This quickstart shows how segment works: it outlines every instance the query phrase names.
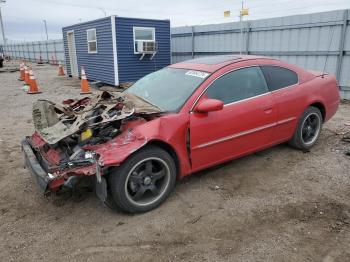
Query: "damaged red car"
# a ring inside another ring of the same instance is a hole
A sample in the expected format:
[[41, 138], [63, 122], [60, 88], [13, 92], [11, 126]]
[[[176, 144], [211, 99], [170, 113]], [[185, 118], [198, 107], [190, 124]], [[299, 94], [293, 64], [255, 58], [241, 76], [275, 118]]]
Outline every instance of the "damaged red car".
[[123, 92], [105, 92], [78, 100], [70, 99], [59, 105], [45, 100], [40, 100], [33, 104], [33, 118], [36, 132], [23, 140], [22, 145], [26, 163], [42, 192], [58, 192], [66, 187], [76, 187], [83, 177], [93, 180], [97, 195], [108, 207], [116, 207], [124, 211], [134, 213], [149, 211], [157, 207], [169, 196], [175, 185], [175, 180], [201, 170], [285, 142], [302, 150], [308, 150], [314, 145], [320, 134], [323, 123], [328, 120], [336, 113], [339, 103], [339, 92], [335, 77], [324, 73], [307, 71], [293, 65], [271, 58], [251, 56], [213, 56], [175, 64], [146, 76]]

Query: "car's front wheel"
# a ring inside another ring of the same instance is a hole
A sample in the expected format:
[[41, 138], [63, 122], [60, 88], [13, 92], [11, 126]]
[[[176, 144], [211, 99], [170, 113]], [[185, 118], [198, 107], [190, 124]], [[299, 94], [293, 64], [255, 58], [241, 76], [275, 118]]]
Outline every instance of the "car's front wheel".
[[322, 128], [323, 120], [322, 115], [319, 109], [310, 105], [304, 112], [299, 121], [297, 128], [293, 137], [289, 144], [297, 148], [304, 150], [309, 150], [316, 142], [320, 134]]
[[174, 187], [176, 178], [176, 167], [174, 161], [168, 152], [158, 147], [153, 146], [149, 146], [137, 152], [116, 169], [110, 175], [110, 191], [117, 206], [122, 210], [126, 212], [133, 213], [147, 212], [159, 206], [168, 196]]

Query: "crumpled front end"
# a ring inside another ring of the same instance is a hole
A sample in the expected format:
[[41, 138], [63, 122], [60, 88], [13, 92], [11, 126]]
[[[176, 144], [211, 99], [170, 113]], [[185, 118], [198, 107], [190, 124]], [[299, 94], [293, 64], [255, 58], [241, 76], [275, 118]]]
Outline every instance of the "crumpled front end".
[[147, 143], [146, 138], [132, 129], [136, 126], [142, 124], [160, 115], [160, 109], [130, 94], [103, 92], [101, 94], [77, 100], [65, 100], [61, 106], [46, 100], [38, 100], [33, 106], [33, 119], [36, 131], [33, 135], [24, 139], [22, 145], [26, 165], [31, 171], [42, 192], [57, 191], [73, 177], [94, 176], [99, 180], [107, 173], [111, 167], [117, 166], [133, 152]]

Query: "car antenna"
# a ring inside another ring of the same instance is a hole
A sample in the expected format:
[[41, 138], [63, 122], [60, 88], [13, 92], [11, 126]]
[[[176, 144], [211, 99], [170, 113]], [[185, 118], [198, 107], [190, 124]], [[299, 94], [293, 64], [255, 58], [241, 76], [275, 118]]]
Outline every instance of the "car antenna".
[[334, 31], [335, 31], [335, 27], [334, 26], [331, 34], [331, 38], [330, 39], [328, 48], [326, 57], [325, 61], [324, 66], [321, 77], [324, 78], [326, 66], [327, 64], [330, 50], [333, 39]]

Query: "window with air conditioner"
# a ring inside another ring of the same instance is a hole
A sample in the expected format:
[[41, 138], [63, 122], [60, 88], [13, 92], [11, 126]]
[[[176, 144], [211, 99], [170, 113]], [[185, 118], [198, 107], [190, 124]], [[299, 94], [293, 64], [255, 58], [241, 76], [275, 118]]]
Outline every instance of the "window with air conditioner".
[[137, 54], [147, 53], [151, 53], [156, 51], [155, 32], [155, 28], [153, 27], [133, 27], [134, 45], [134, 53]]
[[93, 29], [88, 29], [87, 32], [87, 41], [88, 49], [88, 53], [97, 53], [97, 43], [96, 30], [95, 28]]

